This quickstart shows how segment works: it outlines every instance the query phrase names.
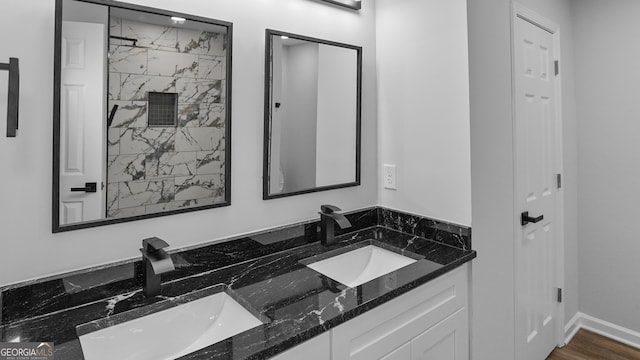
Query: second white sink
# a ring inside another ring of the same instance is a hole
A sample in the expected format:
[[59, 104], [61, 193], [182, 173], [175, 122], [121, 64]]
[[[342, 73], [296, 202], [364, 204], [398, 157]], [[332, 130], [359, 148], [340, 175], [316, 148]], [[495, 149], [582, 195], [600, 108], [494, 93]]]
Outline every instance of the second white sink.
[[[85, 360], [168, 360], [177, 358], [208, 346], [264, 323], [223, 291], [173, 307], [99, 330], [79, 336]], [[124, 313], [114, 317], [125, 315]]]
[[341, 283], [350, 287], [355, 287], [391, 272], [416, 262], [416, 260], [373, 245], [368, 245], [354, 250], [319, 261], [305, 265], [312, 269]]

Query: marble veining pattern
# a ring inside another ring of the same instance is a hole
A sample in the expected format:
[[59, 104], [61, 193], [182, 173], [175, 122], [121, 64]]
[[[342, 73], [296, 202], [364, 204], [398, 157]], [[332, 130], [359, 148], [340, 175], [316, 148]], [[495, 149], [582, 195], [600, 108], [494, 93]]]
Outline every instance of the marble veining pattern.
[[219, 104], [181, 104], [178, 116], [179, 127], [214, 127], [223, 129], [225, 124], [225, 115], [224, 106]]
[[[118, 107], [107, 133], [108, 176], [107, 193], [109, 218], [180, 209], [187, 207], [211, 205], [225, 201], [224, 190], [225, 143], [226, 123], [225, 119], [226, 43], [226, 34], [167, 26], [155, 25], [111, 16], [110, 21], [110, 34], [138, 40], [136, 44], [126, 40], [110, 39], [109, 62], [108, 110]], [[148, 127], [148, 96], [148, 92], [178, 93], [178, 102], [176, 126], [164, 127]]]
[[110, 49], [109, 64], [109, 69], [110, 73], [145, 74], [147, 71], [148, 49], [138, 47], [123, 45], [111, 45]]
[[117, 184], [122, 181], [140, 180], [145, 178], [145, 164], [146, 156], [143, 154], [135, 154], [133, 155], [126, 155], [108, 156], [107, 161], [107, 165], [109, 181], [108, 185]]
[[175, 128], [136, 128], [122, 129], [120, 139], [120, 154], [137, 154], [162, 153], [174, 151], [175, 147], [176, 132]]
[[120, 208], [130, 208], [153, 204], [169, 202], [173, 200], [175, 196], [174, 187], [175, 189], [175, 178], [170, 178], [154, 181], [139, 181], [123, 182], [119, 183], [118, 201]]
[[218, 149], [214, 151], [209, 151], [197, 152], [196, 159], [196, 170], [197, 174], [224, 173], [224, 164], [222, 154]]
[[[262, 317], [267, 323], [190, 354], [180, 359], [262, 359], [275, 355], [373, 308], [475, 258], [475, 252], [399, 231], [378, 223], [408, 215], [381, 208], [372, 208], [346, 214], [353, 225], [347, 234], [344, 230], [337, 245], [322, 247], [318, 242], [317, 221], [295, 225], [171, 254], [177, 269], [163, 277], [162, 295], [146, 299], [141, 292], [141, 261], [93, 269], [86, 281], [76, 283], [73, 291], [67, 291], [63, 285], [65, 276], [0, 289], [2, 312], [0, 327], [0, 342], [20, 336], [21, 341], [54, 340], [57, 359], [83, 360], [77, 333], [96, 330], [114, 323], [141, 316], [169, 303], [183, 303], [194, 291], [222, 284]], [[356, 288], [350, 288], [329, 279], [301, 264], [301, 260], [321, 256], [326, 252], [369, 243], [372, 238], [390, 248], [403, 249], [424, 257], [426, 261], [420, 261], [389, 274], [395, 281], [382, 284], [375, 279]], [[413, 221], [393, 221], [398, 225], [413, 226]], [[455, 227], [452, 223], [437, 230], [444, 232]], [[67, 278], [76, 279], [83, 274], [73, 274]], [[263, 242], [267, 237], [278, 241]]]
[[148, 55], [148, 74], [151, 75], [173, 77], [177, 78], [179, 80], [185, 80], [190, 83], [197, 76], [199, 60], [197, 55], [182, 53], [170, 52], [158, 50], [149, 50]]
[[151, 26], [148, 24], [126, 19], [122, 19], [119, 23], [121, 27], [121, 36], [129, 38], [137, 39], [137, 45], [143, 47], [156, 50], [162, 50], [170, 52], [175, 51], [175, 47], [178, 35], [178, 28], [166, 26]]
[[219, 148], [223, 139], [223, 134], [222, 130], [214, 127], [202, 127], [198, 128], [190, 127], [183, 127], [176, 133], [175, 144], [176, 151], [212, 151]]
[[155, 177], [178, 176], [192, 175], [196, 173], [196, 162], [197, 152], [156, 152], [147, 156], [145, 162], [145, 176], [147, 179], [151, 179]]
[[110, 212], [118, 209], [119, 208], [118, 201], [118, 191], [119, 183], [109, 183], [107, 186], [107, 211]]
[[178, 51], [185, 53], [220, 56], [224, 56], [226, 49], [226, 37], [220, 33], [207, 32], [185, 29], [181, 29], [178, 33], [178, 40], [177, 47]]
[[435, 220], [428, 218], [401, 212], [384, 208], [379, 208], [378, 213], [378, 223], [382, 225], [396, 230], [437, 241], [466, 250], [471, 250], [471, 228], [455, 224]]
[[107, 132], [107, 149], [109, 156], [115, 156], [120, 154], [119, 149], [120, 133], [121, 135], [120, 129], [116, 128], [109, 128]]
[[222, 183], [224, 182], [224, 175], [194, 175], [196, 176], [180, 177], [175, 177], [175, 184], [176, 188], [175, 193], [175, 200], [183, 201], [187, 200], [209, 198], [221, 198], [224, 194], [224, 187]]
[[[171, 93], [176, 92], [175, 84], [176, 78], [172, 76], [154, 76], [146, 75], [124, 74], [114, 74], [112, 75], [120, 75], [112, 81], [117, 81], [119, 82], [114, 84], [113, 99], [128, 99], [132, 101], [148, 101], [147, 92], [167, 92]], [[114, 101], [113, 103], [118, 103]]]
[[226, 69], [226, 65], [225, 61], [223, 57], [206, 57], [203, 56], [199, 57], [198, 72], [197, 77], [200, 79], [217, 79], [221, 80], [225, 78]]
[[195, 103], [200, 104], [204, 103], [208, 104], [221, 102], [222, 84], [221, 80], [203, 80], [199, 79], [195, 80], [182, 78], [177, 81], [176, 85], [179, 95], [179, 103]]
[[114, 115], [109, 131], [115, 128], [147, 128], [147, 102], [143, 101], [127, 101], [113, 100], [109, 102], [111, 110], [116, 104], [119, 107]]

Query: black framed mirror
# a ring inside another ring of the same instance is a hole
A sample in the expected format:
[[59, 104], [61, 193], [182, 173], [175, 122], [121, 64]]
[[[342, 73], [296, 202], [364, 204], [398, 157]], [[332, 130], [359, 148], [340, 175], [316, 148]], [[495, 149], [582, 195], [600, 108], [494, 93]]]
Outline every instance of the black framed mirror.
[[263, 200], [360, 185], [362, 48], [357, 46], [268, 29], [266, 33], [263, 186]]
[[56, 0], [54, 80], [53, 189], [53, 233], [230, 205], [231, 89], [232, 24], [228, 22], [108, 0]]

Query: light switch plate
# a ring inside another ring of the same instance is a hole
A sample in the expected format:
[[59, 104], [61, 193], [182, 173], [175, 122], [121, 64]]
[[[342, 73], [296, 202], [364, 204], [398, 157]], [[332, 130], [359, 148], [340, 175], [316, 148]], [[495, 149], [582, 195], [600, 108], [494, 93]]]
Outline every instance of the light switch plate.
[[384, 178], [383, 180], [384, 184], [384, 188], [387, 189], [395, 190], [397, 189], [396, 182], [396, 165], [390, 164], [384, 164], [384, 175], [383, 173]]

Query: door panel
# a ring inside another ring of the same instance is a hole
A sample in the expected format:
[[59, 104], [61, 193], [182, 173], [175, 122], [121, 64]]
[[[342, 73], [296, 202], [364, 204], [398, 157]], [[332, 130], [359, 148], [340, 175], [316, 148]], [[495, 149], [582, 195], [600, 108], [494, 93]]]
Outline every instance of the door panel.
[[[67, 224], [104, 218], [105, 213], [104, 194], [100, 185], [104, 180], [105, 117], [104, 102], [106, 98], [104, 81], [105, 53], [105, 26], [101, 24], [73, 22], [64, 21], [63, 25], [61, 85], [61, 115], [60, 128], [61, 144], [66, 144], [61, 150], [60, 189], [60, 224]], [[87, 182], [98, 182], [97, 193], [71, 192], [71, 188], [83, 188]]]
[[556, 317], [557, 305], [553, 296], [556, 282], [556, 275], [554, 251], [555, 231], [555, 198], [558, 190], [554, 187], [555, 161], [555, 85], [553, 41], [553, 34], [518, 16], [514, 25], [514, 53], [515, 69], [521, 69], [515, 72], [515, 116], [516, 194], [518, 222], [521, 213], [527, 211], [532, 218], [544, 215], [541, 221], [524, 225], [518, 224], [516, 250], [516, 359], [536, 360], [544, 359], [556, 346]]

